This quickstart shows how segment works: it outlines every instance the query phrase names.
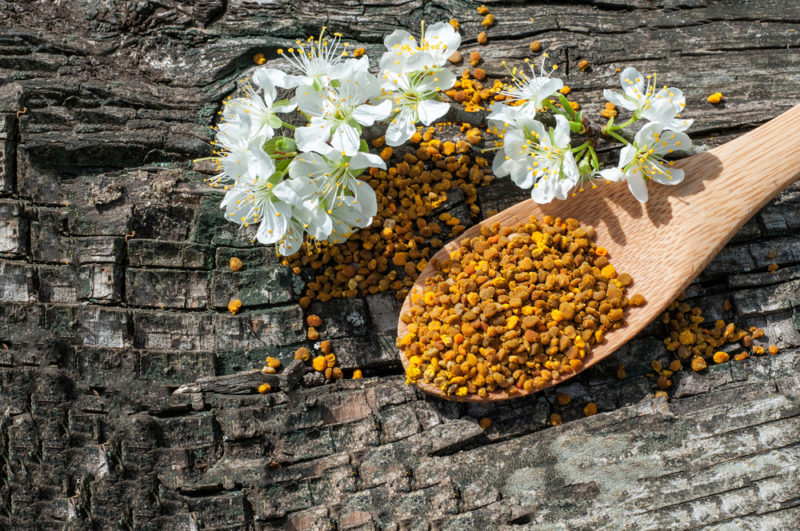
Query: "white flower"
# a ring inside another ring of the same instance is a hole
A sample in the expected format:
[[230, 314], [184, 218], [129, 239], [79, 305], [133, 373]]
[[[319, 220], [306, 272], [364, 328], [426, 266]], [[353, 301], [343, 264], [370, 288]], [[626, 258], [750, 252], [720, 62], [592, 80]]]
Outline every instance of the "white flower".
[[[520, 101], [525, 102], [518, 106], [520, 110], [526, 113], [532, 118], [538, 110], [543, 107], [542, 102], [553, 95], [564, 86], [563, 81], [558, 78], [550, 77], [552, 71], [544, 75], [544, 63], [548, 55], [544, 54], [538, 77], [534, 67], [526, 60], [531, 72], [530, 77], [516, 67], [511, 71], [513, 88], [507, 85], [505, 90], [498, 92], [506, 97], [508, 102]], [[489, 115], [489, 120], [502, 120], [503, 116], [496, 110], [493, 116]]]
[[570, 128], [568, 120], [560, 115], [556, 115], [557, 127], [546, 132], [544, 125], [531, 118], [523, 117], [516, 121], [513, 129], [505, 135], [503, 148], [505, 160], [501, 165], [496, 159], [493, 166], [497, 176], [510, 175], [512, 180], [523, 189], [532, 187], [531, 198], [538, 203], [548, 203], [555, 198], [566, 199], [570, 190], [575, 186], [579, 179], [580, 173], [570, 147]]
[[647, 82], [645, 87], [645, 78], [636, 68], [628, 67], [621, 73], [620, 82], [625, 94], [620, 94], [608, 89], [604, 90], [604, 97], [613, 104], [633, 112], [636, 118], [644, 118], [650, 121], [662, 124], [667, 128], [677, 131], [686, 131], [694, 121], [675, 117], [685, 108], [685, 99], [680, 89], [665, 86], [656, 93], [656, 74], [646, 76]]
[[312, 90], [298, 91], [296, 98], [300, 110], [310, 116], [309, 126], [297, 128], [295, 132], [295, 140], [300, 151], [327, 151], [325, 145], [329, 139], [334, 149], [350, 156], [355, 155], [360, 149], [360, 129], [358, 125], [370, 126], [377, 120], [383, 120], [390, 114], [392, 104], [387, 100], [376, 106], [364, 103], [380, 94], [380, 82], [373, 76], [366, 72], [358, 71], [352, 77], [340, 81], [337, 86], [331, 86], [321, 93]]
[[446, 103], [438, 100], [438, 94], [440, 90], [450, 88], [455, 82], [456, 76], [447, 69], [439, 69], [439, 72], [431, 71], [427, 72], [418, 70], [398, 74], [387, 70], [385, 76], [384, 90], [389, 92], [394, 104], [394, 115], [386, 131], [386, 143], [391, 146], [398, 146], [408, 141], [416, 130], [416, 122], [421, 121], [424, 125], [428, 125], [448, 112], [450, 106]]
[[262, 134], [270, 139], [274, 134], [274, 129], [281, 128], [282, 122], [275, 114], [292, 112], [297, 107], [294, 103], [287, 101], [276, 102], [277, 93], [267, 70], [262, 68], [253, 73], [253, 81], [257, 87], [261, 89], [261, 93], [248, 82], [244, 87], [245, 97], [227, 101], [222, 114], [224, 120], [231, 123], [235, 123], [246, 115], [249, 120], [250, 129], [246, 134], [257, 135]]
[[[289, 48], [287, 55], [282, 48], [277, 50], [300, 75], [294, 75], [288, 74], [278, 69], [267, 68], [263, 69], [271, 79], [274, 85], [284, 88], [294, 88], [300, 86], [313, 87], [315, 91], [320, 91], [329, 86], [331, 81], [337, 79], [343, 79], [355, 71], [366, 71], [369, 66], [368, 59], [364, 57], [358, 60], [344, 59], [348, 53], [342, 50], [340, 44], [342, 34], [334, 33], [330, 41], [325, 35], [326, 28], [324, 26], [318, 40], [311, 36], [306, 41], [296, 40], [297, 48]], [[349, 44], [345, 43], [342, 47], [346, 48]]]
[[444, 66], [448, 58], [457, 50], [461, 43], [461, 36], [448, 22], [437, 22], [425, 31], [423, 22], [419, 45], [411, 34], [404, 30], [396, 30], [384, 39], [384, 44], [387, 49], [381, 60], [381, 70], [386, 69], [388, 60], [395, 61], [399, 63], [418, 53], [425, 53], [429, 54], [433, 66]]
[[646, 180], [653, 180], [662, 184], [676, 185], [683, 181], [684, 175], [683, 170], [669, 168], [674, 162], [664, 160], [663, 155], [679, 150], [688, 150], [692, 144], [690, 138], [684, 133], [668, 130], [661, 123], [648, 123], [636, 134], [633, 144], [625, 146], [621, 151], [618, 167], [604, 170], [599, 172], [602, 177], [610, 181], [627, 180], [628, 186], [632, 194], [641, 202], [646, 202], [648, 198]]
[[[358, 178], [356, 172], [371, 167], [386, 168], [384, 161], [377, 155], [359, 151], [352, 157], [343, 156], [339, 151], [331, 150], [324, 154], [309, 152], [299, 154], [289, 166], [289, 175], [294, 179], [308, 179], [315, 183], [316, 191], [313, 208], [330, 216], [330, 224], [326, 221], [315, 221], [331, 227], [327, 231], [315, 232], [314, 237], [319, 240], [328, 239], [338, 224], [337, 214], [354, 214], [351, 225], [361, 228], [368, 226], [377, 212], [377, 202], [374, 190], [367, 184]], [[346, 207], [344, 211], [340, 209]]]
[[235, 177], [226, 176], [230, 185], [226, 186], [227, 192], [221, 203], [229, 219], [245, 227], [254, 224], [260, 223], [256, 236], [259, 242], [269, 244], [278, 242], [286, 232], [291, 214], [291, 205], [280, 197], [281, 190], [284, 198], [291, 190], [282, 190], [287, 187], [281, 180], [281, 175], [275, 173], [276, 167], [270, 156], [261, 149], [260, 153], [256, 150], [251, 151], [244, 173]]

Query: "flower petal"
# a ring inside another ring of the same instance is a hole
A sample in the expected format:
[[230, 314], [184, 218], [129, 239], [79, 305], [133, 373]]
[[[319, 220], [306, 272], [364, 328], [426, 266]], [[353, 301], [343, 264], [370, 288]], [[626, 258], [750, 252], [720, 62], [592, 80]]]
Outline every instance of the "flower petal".
[[390, 123], [386, 131], [385, 136], [387, 145], [392, 146], [397, 146], [401, 145], [410, 139], [416, 130], [415, 123], [410, 110], [403, 110], [396, 114], [394, 118]]
[[354, 205], [360, 205], [361, 210], [363, 217], [371, 218], [375, 216], [377, 212], [377, 205], [376, 194], [370, 185], [356, 178], [352, 179], [348, 180], [347, 186], [353, 193], [355, 198]]
[[351, 116], [361, 125], [370, 126], [376, 121], [384, 120], [389, 114], [392, 108], [392, 104], [390, 100], [385, 100], [378, 105], [370, 105], [366, 104], [356, 107]]
[[461, 35], [447, 22], [437, 22], [428, 28], [425, 32], [424, 38], [429, 45], [439, 50], [440, 56], [445, 54], [445, 59], [454, 53], [461, 44]]
[[297, 87], [301, 82], [303, 78], [299, 76], [290, 75], [278, 69], [270, 68], [262, 68], [257, 72], [260, 72], [260, 76], [269, 78], [270, 82], [275, 86], [289, 89]]
[[503, 166], [507, 159], [507, 157], [504, 148], [502, 148], [497, 151], [493, 160], [492, 169], [492, 173], [497, 177], [502, 177], [508, 175], [508, 172]]
[[360, 144], [360, 136], [356, 128], [346, 123], [342, 123], [336, 128], [331, 137], [331, 144], [333, 148], [344, 153], [346, 155], [352, 156], [358, 152]]
[[564, 85], [562, 80], [558, 78], [547, 78], [538, 88], [535, 97], [531, 97], [530, 99], [535, 102], [536, 108], [541, 108], [543, 100], [550, 97], [563, 87]]
[[417, 47], [415, 38], [411, 34], [404, 30], [396, 30], [384, 38], [384, 46], [391, 52], [400, 46], [407, 45], [413, 49]]
[[621, 107], [627, 110], [631, 111], [635, 111], [639, 109], [639, 103], [631, 100], [624, 96], [608, 89], [605, 89], [603, 93], [605, 99], [613, 104], [618, 107]]
[[635, 67], [628, 67], [620, 74], [620, 82], [626, 96], [634, 100], [638, 100], [644, 97], [644, 92], [645, 88], [644, 77]]
[[629, 189], [636, 199], [642, 202], [647, 202], [648, 196], [647, 186], [645, 181], [638, 169], [639, 168], [634, 167], [626, 174], [627, 182]]
[[626, 177], [619, 168], [608, 168], [597, 172], [605, 180], [614, 182], [622, 180]]
[[293, 178], [313, 178], [323, 173], [328, 169], [328, 165], [322, 156], [313, 152], [305, 152], [297, 155], [292, 161], [289, 166], [289, 175]]
[[675, 185], [681, 183], [684, 178], [684, 170], [680, 169], [675, 169], [658, 164], [664, 173], [657, 172], [652, 176], [652, 180], [661, 184], [670, 185]]
[[264, 90], [264, 94], [269, 97], [269, 106], [275, 100], [277, 93], [271, 76], [270, 71], [275, 69], [263, 68], [258, 68], [253, 74], [252, 79], [255, 84]]
[[566, 148], [570, 142], [570, 127], [569, 122], [563, 115], [556, 115], [555, 117], [557, 126], [554, 131], [555, 146], [559, 148]]
[[295, 140], [297, 147], [300, 151], [312, 151], [325, 150], [325, 142], [330, 138], [330, 126], [324, 122], [318, 122], [306, 127], [298, 127], [295, 131]]
[[447, 103], [433, 100], [426, 100], [419, 102], [417, 110], [420, 121], [425, 125], [429, 125], [434, 121], [446, 114], [449, 109], [449, 105]]
[[618, 166], [619, 169], [625, 168], [633, 159], [636, 153], [636, 148], [631, 145], [627, 145], [621, 149], [619, 161]]
[[274, 202], [267, 200], [265, 204], [260, 226], [256, 234], [256, 238], [260, 243], [269, 244], [276, 243], [285, 235], [288, 228], [291, 215], [291, 207], [283, 202]]
[[377, 167], [385, 170], [386, 166], [385, 162], [379, 155], [367, 152], [362, 152], [360, 151], [350, 159], [350, 168], [355, 170], [370, 167]]

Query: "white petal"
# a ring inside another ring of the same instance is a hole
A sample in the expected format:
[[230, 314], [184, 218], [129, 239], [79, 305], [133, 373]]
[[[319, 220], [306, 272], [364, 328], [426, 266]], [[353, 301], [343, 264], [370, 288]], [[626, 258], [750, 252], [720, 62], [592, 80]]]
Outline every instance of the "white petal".
[[620, 153], [620, 157], [618, 165], [618, 168], [621, 169], [627, 166], [633, 159], [636, 153], [636, 148], [631, 145], [627, 145], [621, 149]]
[[390, 100], [385, 100], [378, 105], [369, 105], [367, 104], [358, 106], [353, 112], [352, 117], [359, 123], [366, 126], [371, 126], [376, 121], [384, 120], [389, 114], [392, 108], [392, 104]]
[[326, 123], [322, 122], [305, 127], [298, 127], [295, 131], [295, 141], [299, 151], [310, 151], [325, 150], [324, 145], [330, 137], [330, 126]]
[[333, 133], [331, 139], [331, 144], [333, 148], [350, 156], [354, 155], [359, 151], [360, 136], [357, 130], [352, 126], [342, 122]]
[[493, 160], [492, 169], [492, 173], [497, 177], [502, 177], [508, 175], [508, 173], [503, 166], [506, 161], [506, 155], [505, 150], [501, 148], [501, 149], [497, 151]]
[[350, 159], [350, 168], [355, 170], [370, 167], [377, 167], [385, 170], [386, 166], [385, 162], [379, 155], [366, 152], [359, 152]]
[[642, 127], [642, 129], [635, 135], [634, 142], [637, 148], [641, 149], [647, 146], [653, 147], [655, 143], [655, 135], [659, 135], [664, 128], [664, 125], [656, 122], [651, 122]]
[[539, 181], [536, 186], [532, 188], [531, 192], [531, 196], [534, 202], [541, 204], [546, 204], [551, 202], [555, 194], [553, 188], [545, 181]]
[[[437, 49], [437, 54], [445, 60], [457, 50], [461, 43], [461, 35], [447, 22], [438, 22], [429, 27], [425, 32], [424, 38], [429, 45]], [[444, 61], [440, 59], [439, 66], [444, 65]]]
[[692, 141], [685, 133], [667, 130], [665, 129], [660, 134], [655, 146], [655, 153], [660, 154], [670, 153], [674, 151], [688, 151], [692, 146]]
[[556, 78], [549, 78], [539, 86], [536, 96], [534, 99], [537, 108], [541, 108], [543, 100], [550, 97], [563, 87], [563, 80]]
[[561, 148], [566, 148], [570, 142], [570, 127], [569, 122], [563, 115], [556, 115], [555, 117], [557, 125], [554, 131], [554, 138], [556, 147]]
[[652, 180], [661, 184], [670, 185], [675, 185], [681, 183], [684, 178], [684, 171], [681, 169], [675, 169], [659, 164], [659, 165], [664, 173], [658, 173], [653, 176]]
[[303, 234], [298, 227], [293, 226], [291, 229], [287, 231], [285, 235], [278, 244], [277, 249], [279, 254], [283, 256], [289, 256], [294, 254], [299, 251], [303, 241]]
[[577, 182], [580, 176], [580, 172], [578, 168], [577, 164], [571, 151], [567, 151], [565, 154], [561, 169], [564, 177], [563, 181], [569, 181], [569, 188], [572, 188]]
[[523, 147], [525, 143], [525, 138], [520, 130], [513, 130], [505, 135], [503, 148], [507, 156], [513, 159], [527, 158], [527, 155]]
[[395, 115], [394, 119], [390, 123], [386, 131], [385, 136], [387, 145], [392, 146], [397, 146], [401, 145], [410, 139], [416, 131], [415, 123], [410, 111], [404, 110]]
[[625, 176], [620, 169], [616, 168], [608, 168], [598, 172], [600, 176], [604, 179], [608, 181], [619, 181], [625, 178]]
[[266, 244], [270, 244], [278, 242], [284, 235], [288, 229], [291, 212], [291, 207], [285, 203], [267, 201], [262, 216], [262, 220], [256, 235], [257, 240], [261, 243]]
[[438, 67], [437, 60], [433, 55], [427, 52], [417, 52], [410, 56], [405, 58], [403, 70], [407, 72], [430, 70], [436, 69]]
[[636, 199], [642, 202], [646, 202], [648, 198], [648, 193], [646, 183], [638, 169], [639, 168], [633, 168], [626, 176], [629, 189]]
[[361, 211], [363, 217], [371, 218], [375, 216], [377, 212], [377, 205], [376, 194], [370, 185], [358, 179], [350, 179], [348, 183], [348, 188], [354, 193], [356, 205], [360, 205]]
[[603, 93], [605, 99], [613, 104], [618, 107], [621, 107], [627, 110], [631, 111], [635, 111], [639, 109], [639, 103], [631, 100], [622, 95], [608, 89], [605, 89]]
[[299, 109], [304, 112], [313, 116], [319, 116], [322, 114], [324, 107], [325, 99], [323, 95], [314, 91], [311, 87], [305, 86], [299, 88], [296, 94], [295, 101]]
[[449, 105], [447, 103], [433, 100], [426, 100], [419, 102], [417, 110], [420, 121], [425, 125], [429, 125], [434, 121], [446, 114], [449, 109]]
[[510, 174], [511, 180], [519, 187], [523, 189], [527, 189], [534, 185], [536, 178], [533, 171], [531, 171], [521, 165], [513, 166]]
[[384, 38], [384, 45], [390, 52], [394, 52], [395, 46], [409, 45], [412, 49], [416, 47], [416, 40], [406, 30], [396, 30]]
[[253, 74], [252, 79], [255, 84], [264, 90], [264, 94], [269, 97], [269, 107], [275, 99], [277, 95], [270, 73], [272, 69], [264, 68], [259, 68]]
[[268, 77], [273, 85], [280, 87], [289, 89], [297, 87], [300, 84], [302, 77], [287, 74], [281, 70], [270, 68], [262, 68], [257, 72], [260, 72], [260, 76]]
[[644, 77], [635, 67], [628, 67], [620, 74], [620, 82], [624, 92], [627, 96], [636, 100], [644, 97], [645, 83]]
[[677, 103], [672, 103], [665, 99], [658, 99], [656, 100], [652, 100], [648, 107], [641, 113], [642, 117], [648, 120], [661, 123], [665, 125], [672, 121], [676, 114], [680, 113], [681, 108]]

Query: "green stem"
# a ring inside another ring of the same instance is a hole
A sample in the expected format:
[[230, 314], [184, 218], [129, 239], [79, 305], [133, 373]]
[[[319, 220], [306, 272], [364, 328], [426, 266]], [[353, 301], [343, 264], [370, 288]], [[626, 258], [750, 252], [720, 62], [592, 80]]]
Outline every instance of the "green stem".
[[[607, 125], [606, 129], [609, 130], [616, 130], [623, 129], [628, 126], [634, 123], [637, 119], [635, 115], [634, 115], [626, 122], [617, 126]], [[613, 123], [613, 118], [612, 116], [610, 123]]]
[[620, 142], [625, 145], [629, 145], [631, 143], [619, 135], [614, 132], [613, 130], [605, 129], [605, 134], [614, 138]]
[[597, 155], [594, 149], [590, 145], [589, 150], [590, 154], [592, 158], [592, 163], [595, 170], [596, 171], [598, 171], [600, 167]]
[[573, 148], [570, 150], [574, 153], [576, 153], [585, 149], [590, 146], [590, 141], [588, 140], [581, 145], [575, 148]]
[[293, 131], [295, 130], [295, 126], [292, 125], [286, 122], [281, 120], [281, 122], [282, 126]]

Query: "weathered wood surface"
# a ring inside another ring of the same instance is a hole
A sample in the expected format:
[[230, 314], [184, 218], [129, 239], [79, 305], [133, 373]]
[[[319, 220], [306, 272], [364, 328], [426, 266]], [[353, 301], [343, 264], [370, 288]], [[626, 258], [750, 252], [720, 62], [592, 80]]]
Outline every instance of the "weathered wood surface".
[[[650, 327], [618, 353], [560, 390], [572, 394], [572, 404], [557, 406], [554, 391], [490, 408], [431, 400], [404, 386], [393, 346], [397, 307], [387, 294], [314, 306], [345, 370], [364, 368], [368, 379], [265, 395], [230, 395], [203, 389], [193, 393], [171, 394], [179, 385], [253, 369], [268, 353], [288, 362], [306, 334], [290, 273], [277, 264], [272, 249], [254, 248], [223, 221], [191, 158], [208, 154], [209, 127], [220, 104], [260, 51], [273, 61], [276, 48], [318, 31], [321, 23], [378, 56], [382, 34], [451, 16], [461, 20], [465, 51], [480, 49], [489, 75], [501, 73], [500, 60], [522, 60], [532, 39], [540, 40], [586, 110], [598, 110], [602, 88], [617, 84], [615, 68], [635, 65], [684, 90], [695, 139], [715, 146], [800, 103], [800, 4], [792, 1], [720, 2], [697, 0], [571, 2], [555, 5], [487, 3], [498, 19], [485, 48], [474, 40], [481, 27], [475, 3], [463, 1], [355, 2], [131, 2], [79, 2], [0, 3], [0, 371], [0, 528], [319, 528], [600, 528], [791, 528], [799, 519], [800, 384], [800, 188], [797, 184], [756, 214], [689, 289], [690, 300], [704, 308], [707, 321], [722, 317], [763, 328], [782, 353], [677, 376], [668, 401], [653, 399], [654, 381], [646, 376], [652, 359], [666, 359], [657, 326]], [[252, 282], [269, 287], [246, 314], [231, 317], [224, 308], [238, 281], [224, 267], [232, 253], [244, 259]], [[504, 207], [526, 196], [501, 180], [478, 194], [483, 212]], [[725, 94], [725, 105], [713, 107], [704, 98], [719, 90]], [[580, 409], [593, 399], [601, 413], [585, 419]], [[560, 412], [565, 425], [551, 428], [549, 413]], [[619, 364], [626, 365], [628, 379], [614, 378]], [[593, 64], [587, 73], [575, 68], [581, 58]], [[485, 415], [493, 420], [487, 431], [476, 424]], [[725, 298], [735, 303], [730, 313], [721, 309]], [[770, 262], [781, 266], [774, 275], [765, 270]]]

